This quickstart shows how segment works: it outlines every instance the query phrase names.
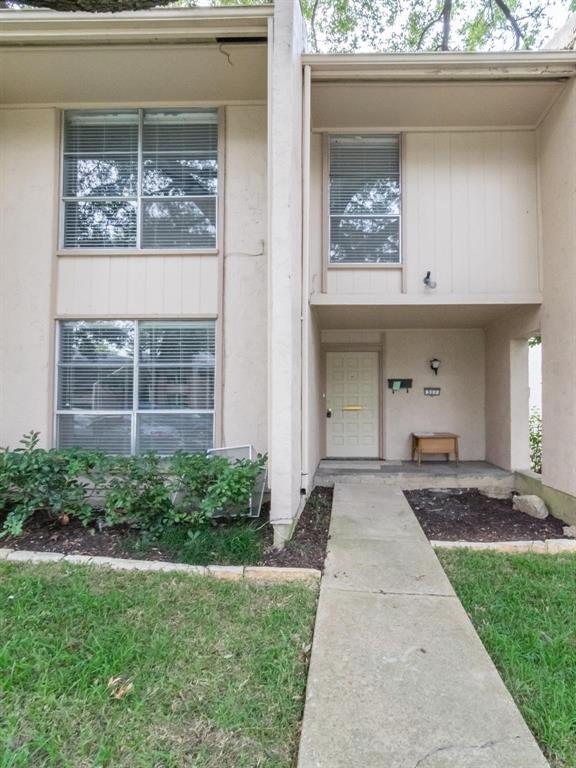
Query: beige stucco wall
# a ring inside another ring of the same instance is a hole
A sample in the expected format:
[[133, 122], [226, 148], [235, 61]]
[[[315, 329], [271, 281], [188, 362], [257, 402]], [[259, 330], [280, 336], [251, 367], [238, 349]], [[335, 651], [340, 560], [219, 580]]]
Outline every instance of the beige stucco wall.
[[223, 445], [234, 445], [252, 443], [261, 452], [267, 451], [267, 403], [268, 381], [267, 326], [267, 256], [266, 247], [267, 207], [266, 203], [267, 185], [266, 107], [229, 107], [226, 111], [226, 161], [223, 316], [224, 328], [224, 350]]
[[55, 236], [55, 207], [57, 160], [57, 115], [53, 109], [31, 109], [27, 110], [0, 110], [0, 445], [16, 445], [22, 434], [32, 429], [40, 431], [44, 446], [50, 437], [52, 423], [50, 407], [52, 392], [52, 323], [53, 260]]
[[486, 330], [486, 457], [489, 462], [506, 469], [526, 469], [530, 466], [528, 425], [529, 411], [528, 340], [540, 327], [539, 308], [516, 308], [507, 315], [489, 324]]
[[[417, 297], [426, 301], [450, 297], [511, 301], [540, 292], [537, 169], [537, 153], [535, 131], [493, 131], [446, 131], [406, 132], [403, 136], [402, 258], [405, 264], [405, 286], [408, 297]], [[400, 296], [403, 288], [402, 268], [351, 268], [328, 267], [323, 288], [330, 295]], [[311, 221], [311, 262], [320, 276], [326, 255], [322, 253], [322, 147], [320, 134], [314, 134], [311, 163], [311, 198], [316, 214]], [[421, 280], [429, 269], [438, 286], [432, 291], [426, 288]], [[323, 290], [315, 284], [316, 292]]]
[[265, 106], [236, 106], [225, 109], [225, 166], [222, 170], [224, 226], [224, 293], [220, 296], [221, 258], [217, 255], [136, 255], [56, 256], [59, 148], [59, 110], [50, 109], [15, 109], [0, 112], [0, 442], [15, 444], [25, 430], [38, 429], [47, 443], [51, 440], [53, 397], [53, 330], [56, 317], [218, 317], [223, 305], [222, 374], [222, 433], [215, 436], [217, 444], [253, 444], [261, 451], [267, 451], [267, 294], [266, 241], [267, 147]]
[[[391, 330], [384, 334], [384, 387], [388, 378], [413, 378], [413, 388], [408, 394], [401, 392], [393, 394], [386, 388], [384, 396], [385, 459], [410, 459], [410, 433], [414, 431], [449, 431], [460, 435], [460, 455], [462, 460], [482, 460], [485, 454], [484, 409], [484, 332], [478, 329], [466, 330]], [[442, 388], [439, 397], [424, 396], [423, 388], [427, 386]], [[441, 360], [440, 372], [436, 376], [429, 367], [429, 360], [435, 357]]]
[[543, 254], [544, 301], [542, 308], [543, 369], [543, 484], [565, 493], [576, 495], [576, 354], [576, 93], [576, 84], [572, 81], [546, 117], [539, 132]]

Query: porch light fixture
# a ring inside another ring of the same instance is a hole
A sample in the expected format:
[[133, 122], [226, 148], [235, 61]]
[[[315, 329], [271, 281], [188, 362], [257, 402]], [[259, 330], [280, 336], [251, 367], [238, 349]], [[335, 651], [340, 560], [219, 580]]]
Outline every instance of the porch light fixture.
[[427, 271], [426, 275], [423, 280], [423, 282], [426, 287], [427, 288], [431, 289], [435, 289], [437, 287], [437, 283], [431, 278], [431, 271]]
[[434, 358], [430, 360], [430, 367], [433, 371], [435, 375], [438, 375], [438, 371], [440, 367], [441, 363], [440, 359]]

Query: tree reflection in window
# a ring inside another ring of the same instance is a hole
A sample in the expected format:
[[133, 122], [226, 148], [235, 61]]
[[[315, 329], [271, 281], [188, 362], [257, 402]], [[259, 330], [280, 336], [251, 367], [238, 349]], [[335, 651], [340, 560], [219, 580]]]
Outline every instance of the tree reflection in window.
[[331, 136], [330, 144], [330, 263], [400, 263], [400, 167], [399, 136], [374, 135], [370, 136]]
[[63, 246], [73, 248], [207, 249], [216, 247], [216, 233], [218, 178], [218, 123], [216, 110], [122, 110], [112, 112], [90, 111], [66, 112], [64, 135], [64, 213]]

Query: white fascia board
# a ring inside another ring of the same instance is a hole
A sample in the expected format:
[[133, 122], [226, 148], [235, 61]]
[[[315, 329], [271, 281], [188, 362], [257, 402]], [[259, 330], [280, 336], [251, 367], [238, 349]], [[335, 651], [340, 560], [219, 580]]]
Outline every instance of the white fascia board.
[[211, 40], [218, 37], [251, 38], [267, 38], [267, 21], [273, 14], [273, 6], [261, 6], [184, 8], [114, 13], [63, 12], [26, 10], [20, 11], [8, 10], [0, 11], [0, 47], [66, 45], [180, 43]]
[[372, 80], [408, 81], [454, 80], [512, 80], [569, 78], [576, 76], [576, 51], [530, 51], [507, 53], [456, 53], [374, 54], [308, 54], [303, 56], [303, 64], [311, 67], [313, 81]]

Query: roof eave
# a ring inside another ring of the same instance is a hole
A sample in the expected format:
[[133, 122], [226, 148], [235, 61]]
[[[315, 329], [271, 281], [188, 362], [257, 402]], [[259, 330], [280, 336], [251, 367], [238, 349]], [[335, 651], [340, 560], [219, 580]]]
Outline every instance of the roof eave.
[[576, 51], [531, 51], [507, 53], [425, 53], [385, 54], [305, 54], [302, 59], [303, 64], [310, 66], [313, 81], [369, 80], [409, 81], [458, 80], [511, 80], [564, 79], [576, 76]]
[[186, 9], [162, 9], [146, 11], [111, 13], [99, 13], [40, 11], [30, 10], [16, 11], [12, 10], [0, 11], [0, 47], [136, 44], [199, 42], [224, 37], [245, 38], [248, 43], [250, 39], [267, 37], [268, 20], [274, 13], [271, 5], [250, 7], [205, 7]]

